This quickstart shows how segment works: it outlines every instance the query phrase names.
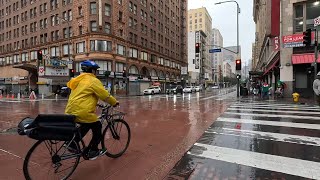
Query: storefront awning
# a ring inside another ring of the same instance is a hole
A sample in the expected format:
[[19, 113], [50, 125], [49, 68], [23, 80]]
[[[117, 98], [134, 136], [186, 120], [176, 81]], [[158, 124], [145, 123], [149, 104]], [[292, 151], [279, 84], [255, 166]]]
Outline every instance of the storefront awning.
[[[303, 54], [296, 54], [292, 55], [292, 64], [307, 64], [314, 63], [315, 58], [313, 53], [307, 53]], [[320, 56], [317, 60], [318, 64], [320, 61]]]
[[277, 55], [275, 58], [275, 59], [271, 65], [267, 66], [267, 68], [263, 75], [267, 74], [269, 71], [273, 69], [280, 60], [280, 55]]

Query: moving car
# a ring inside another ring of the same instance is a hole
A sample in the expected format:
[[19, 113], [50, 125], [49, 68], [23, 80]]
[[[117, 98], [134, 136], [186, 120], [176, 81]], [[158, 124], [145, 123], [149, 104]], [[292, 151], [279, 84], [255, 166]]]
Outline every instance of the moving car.
[[158, 86], [152, 86], [148, 88], [143, 91], [144, 95], [151, 94], [157, 94], [161, 93], [161, 88]]
[[65, 86], [61, 88], [59, 94], [63, 97], [68, 97], [71, 92], [71, 91], [67, 86], [66, 88]]
[[196, 91], [194, 87], [192, 86], [186, 86], [183, 90], [184, 93], [191, 93]]
[[195, 92], [199, 92], [202, 91], [202, 87], [200, 86], [196, 86], [194, 87], [195, 91]]
[[181, 85], [174, 85], [172, 86], [168, 89], [166, 91], [167, 94], [174, 93], [175, 94], [179, 93], [182, 94], [183, 93], [183, 89]]

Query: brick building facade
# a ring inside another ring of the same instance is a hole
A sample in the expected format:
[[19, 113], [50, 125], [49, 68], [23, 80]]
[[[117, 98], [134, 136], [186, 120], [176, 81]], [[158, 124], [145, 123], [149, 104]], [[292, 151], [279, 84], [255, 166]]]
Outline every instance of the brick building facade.
[[[186, 31], [187, 0], [165, 0], [150, 1], [144, 0], [92, 0], [88, 1], [84, 0], [73, 1], [69, 0], [0, 0], [0, 86], [5, 87], [11, 91], [16, 92], [29, 86], [33, 88], [37, 87], [45, 94], [55, 91], [59, 87], [65, 85], [69, 78], [69, 70], [67, 66], [74, 69], [76, 75], [80, 73], [80, 62], [87, 59], [95, 60], [100, 66], [98, 76], [106, 86], [111, 85], [120, 93], [130, 92], [130, 89], [138, 89], [136, 93], [155, 82], [165, 88], [165, 84], [180, 82], [180, 68], [187, 65], [187, 46]], [[43, 61], [37, 61], [37, 50], [42, 50], [44, 57]], [[42, 68], [46, 71], [40, 73], [38, 67]], [[109, 74], [108, 79], [104, 74]], [[69, 41], [71, 45], [68, 47]]]

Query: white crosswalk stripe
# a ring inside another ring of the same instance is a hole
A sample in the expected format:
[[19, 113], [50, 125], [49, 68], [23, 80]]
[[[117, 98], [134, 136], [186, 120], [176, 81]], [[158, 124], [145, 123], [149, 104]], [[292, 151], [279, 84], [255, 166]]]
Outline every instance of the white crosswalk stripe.
[[[279, 103], [265, 102], [258, 102], [244, 103], [238, 102], [230, 106], [224, 114], [215, 121], [215, 122], [194, 145], [188, 152], [187, 155], [204, 158], [210, 160], [216, 160], [267, 170], [305, 178], [316, 179], [320, 179], [320, 155], [311, 156], [307, 158], [303, 155], [297, 154], [300, 152], [310, 152], [307, 148], [313, 148], [316, 152], [320, 151], [320, 108], [316, 106]], [[270, 146], [270, 143], [278, 143], [274, 146], [280, 150], [276, 151], [264, 152], [267, 150], [259, 149], [260, 144], [262, 148], [266, 143]], [[298, 152], [292, 154], [283, 152], [292, 150], [285, 148], [290, 147], [297, 147]], [[250, 142], [256, 142], [258, 147], [254, 148], [250, 147], [245, 147], [246, 143], [250, 145]], [[238, 145], [231, 145], [234, 143]]]

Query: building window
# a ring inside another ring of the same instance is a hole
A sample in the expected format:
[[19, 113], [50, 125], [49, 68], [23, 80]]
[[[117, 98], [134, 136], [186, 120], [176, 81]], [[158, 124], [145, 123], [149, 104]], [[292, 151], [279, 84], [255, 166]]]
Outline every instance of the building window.
[[83, 26], [79, 26], [79, 33], [80, 35], [83, 34]]
[[31, 51], [31, 60], [36, 60], [37, 58], [37, 51]]
[[68, 12], [68, 20], [71, 21], [72, 21], [72, 11], [70, 9]]
[[125, 56], [126, 52], [125, 54], [126, 48], [126, 47], [118, 44], [117, 47], [117, 54]]
[[306, 6], [306, 29], [309, 29], [314, 28], [314, 19], [320, 16], [320, 5], [319, 1], [307, 1]]
[[295, 6], [295, 11], [294, 26], [294, 32], [303, 32], [303, 23], [304, 25], [303, 18], [303, 4], [300, 4]]
[[148, 59], [148, 53], [146, 52], [141, 51], [140, 55], [140, 59], [147, 61]]
[[79, 8], [78, 6], [78, 12], [79, 16], [83, 16], [83, 9], [81, 5]]
[[111, 6], [109, 4], [105, 4], [105, 16], [110, 16], [111, 14]]
[[[63, 55], [73, 54], [73, 52], [72, 45], [67, 46], [69, 45], [68, 44], [64, 44], [63, 47]], [[69, 53], [68, 50], [68, 46], [69, 48]]]
[[119, 15], [118, 20], [122, 22], [123, 13], [120, 11], [119, 10]]
[[132, 12], [133, 12], [133, 4], [130, 0], [129, 5], [129, 11]]
[[59, 47], [51, 47], [50, 49], [50, 53], [51, 57], [56, 57], [60, 56], [59, 49]]
[[99, 71], [112, 71], [112, 62], [110, 61], [95, 61], [95, 63], [96, 63], [100, 66]]
[[90, 50], [93, 51], [112, 51], [112, 43], [111, 41], [97, 40], [91, 40], [90, 43]]
[[136, 16], [137, 12], [137, 6], [135, 4], [133, 7], [133, 12]]
[[116, 66], [116, 72], [123, 72], [124, 70], [124, 63], [118, 63], [117, 61]]
[[200, 24], [202, 22], [202, 18], [200, 18], [199, 20]]
[[91, 2], [90, 5], [90, 13], [93, 14], [97, 14], [97, 7], [95, 2]]
[[151, 62], [153, 63], [157, 63], [157, 56], [153, 54], [151, 54]]
[[98, 31], [97, 30], [97, 22], [95, 21], [91, 21], [90, 23], [91, 27], [91, 31], [94, 32]]
[[122, 0], [118, 0], [118, 4], [121, 5], [122, 5]]
[[138, 50], [134, 48], [130, 48], [129, 53], [129, 57], [136, 58], [138, 58]]
[[133, 23], [133, 18], [131, 17], [129, 17], [129, 24], [128, 22], [129, 27], [132, 27]]
[[105, 25], [105, 33], [110, 34], [111, 32], [111, 24], [106, 22]]
[[76, 53], [84, 53], [85, 51], [85, 42], [84, 41], [82, 42], [76, 43]]

